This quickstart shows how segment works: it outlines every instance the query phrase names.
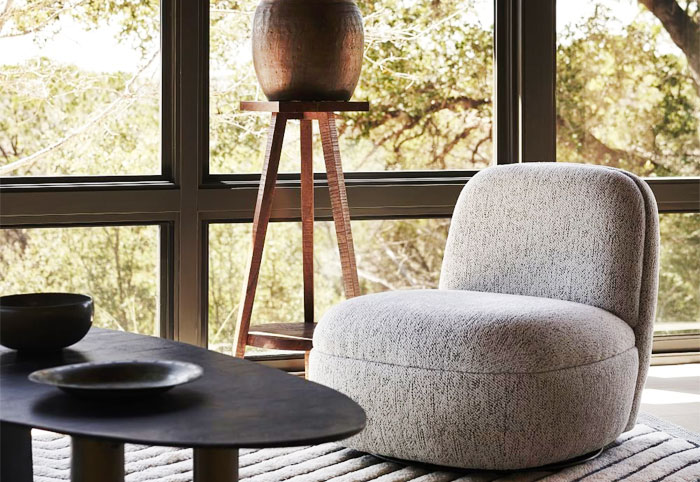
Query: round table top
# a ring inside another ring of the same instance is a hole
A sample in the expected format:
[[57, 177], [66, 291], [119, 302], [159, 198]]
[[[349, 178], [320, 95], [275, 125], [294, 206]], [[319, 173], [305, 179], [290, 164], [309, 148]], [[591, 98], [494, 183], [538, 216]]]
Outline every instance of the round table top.
[[[365, 415], [360, 406], [344, 395], [331, 389], [272, 368], [189, 345], [159, 338], [96, 328], [92, 328], [83, 340], [50, 358], [37, 358], [0, 347], [0, 417], [2, 421], [66, 434], [153, 445], [206, 448], [258, 448], [303, 445], [340, 440], [361, 431], [365, 424]], [[204, 369], [202, 377], [190, 383], [156, 396], [138, 400], [116, 402], [79, 399], [53, 387], [30, 382], [26, 376], [34, 370], [73, 363], [115, 360], [178, 360], [196, 363]]]

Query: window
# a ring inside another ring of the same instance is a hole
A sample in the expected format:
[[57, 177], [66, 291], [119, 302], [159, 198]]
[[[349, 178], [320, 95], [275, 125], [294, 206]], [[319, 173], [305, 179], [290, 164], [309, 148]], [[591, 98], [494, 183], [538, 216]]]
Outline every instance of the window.
[[[493, 3], [485, 0], [463, 0], [398, 2], [388, 0], [378, 2], [358, 1], [365, 20], [365, 55], [362, 75], [353, 99], [371, 101], [370, 113], [355, 113], [342, 116], [339, 128], [345, 171], [357, 171], [475, 169], [491, 165], [492, 156]], [[238, 104], [242, 99], [265, 100], [258, 86], [253, 67], [250, 40], [250, 23], [257, 1], [233, 2], [225, 0], [212, 0], [210, 40], [210, 171], [215, 174], [260, 172], [269, 117], [239, 111]], [[298, 172], [298, 129], [288, 129], [279, 171]], [[324, 172], [320, 149], [315, 155], [317, 171]]]
[[[408, 220], [387, 220], [353, 221], [352, 225], [361, 290], [363, 294], [398, 289], [424, 289], [437, 287], [449, 223], [448, 219], [412, 219]], [[303, 304], [301, 223], [270, 223], [252, 318], [254, 324], [270, 322], [299, 322], [303, 320]], [[250, 244], [251, 224], [217, 224], [209, 224], [209, 348], [230, 354], [247, 258], [232, 253], [246, 253]], [[333, 224], [329, 222], [316, 222], [314, 231], [315, 299], [315, 320], [319, 319], [331, 306], [343, 300], [339, 258]], [[247, 353], [256, 353], [261, 351], [248, 346]]]
[[[692, 45], [692, 36], [681, 28], [671, 38], [672, 21], [661, 14], [658, 18], [641, 3], [618, 0], [581, 3], [559, 2], [557, 33], [557, 78], [556, 82], [557, 116], [557, 160], [605, 165], [622, 168], [648, 178], [700, 176], [700, 73], [692, 68], [693, 56], [700, 52], [700, 44]], [[700, 221], [698, 214], [662, 214], [660, 218], [661, 248], [659, 295], [655, 333], [662, 335], [700, 333], [700, 301], [697, 284], [700, 273], [693, 261], [698, 255], [698, 236]], [[700, 23], [700, 3], [691, 0], [683, 3], [683, 13], [691, 22]]]
[[[690, 32], [679, 34], [681, 39], [672, 40], [666, 25], [645, 7], [636, 2], [618, 0], [576, 3], [560, 2], [557, 37], [557, 159], [561, 161], [600, 164], [623, 168], [642, 176], [700, 176], [700, 72], [693, 72], [689, 64], [691, 56], [700, 50], [700, 43], [692, 46]], [[700, 16], [697, 1], [687, 1], [686, 15], [697, 20]]]
[[5, 2], [8, 10], [0, 14], [0, 125], [0, 176], [76, 176], [160, 174], [160, 39], [158, 2], [37, 2], [17, 0]]
[[159, 258], [158, 243], [159, 231], [157, 226], [103, 226], [91, 227], [16, 229], [0, 229], [0, 272], [4, 273], [0, 281], [0, 295], [34, 292], [76, 292], [90, 295], [94, 299], [95, 313], [93, 322], [95, 326], [154, 335], [159, 335], [158, 307], [159, 287]]
[[655, 330], [656, 334], [700, 334], [700, 290], [697, 285], [700, 278], [700, 214], [696, 213], [686, 214], [661, 214], [660, 219], [661, 242], [659, 292]]

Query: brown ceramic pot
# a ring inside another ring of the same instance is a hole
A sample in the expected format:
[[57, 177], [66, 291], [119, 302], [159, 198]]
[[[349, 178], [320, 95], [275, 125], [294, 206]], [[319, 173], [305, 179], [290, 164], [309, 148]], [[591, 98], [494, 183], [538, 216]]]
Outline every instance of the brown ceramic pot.
[[252, 36], [253, 58], [257, 76], [263, 91], [269, 100], [350, 100], [358, 81], [362, 63], [364, 36], [360, 11], [353, 0], [261, 0], [255, 12]]

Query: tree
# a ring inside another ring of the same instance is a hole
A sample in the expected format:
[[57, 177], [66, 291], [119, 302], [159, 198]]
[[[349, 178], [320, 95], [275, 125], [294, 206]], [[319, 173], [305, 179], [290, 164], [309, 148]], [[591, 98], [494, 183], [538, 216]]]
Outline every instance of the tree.
[[655, 27], [648, 15], [641, 15], [627, 26], [616, 25], [606, 8], [597, 8], [593, 16], [560, 33], [557, 62], [557, 83], [558, 159], [573, 162], [588, 162], [620, 167], [644, 176], [657, 175], [663, 176], [700, 175], [700, 100], [691, 77], [687, 73], [685, 58], [666, 51], [665, 32]]
[[700, 93], [700, 8], [697, 1], [687, 1], [684, 10], [676, 0], [639, 0], [647, 9], [657, 17], [674, 42], [684, 53], [688, 61], [696, 87]]

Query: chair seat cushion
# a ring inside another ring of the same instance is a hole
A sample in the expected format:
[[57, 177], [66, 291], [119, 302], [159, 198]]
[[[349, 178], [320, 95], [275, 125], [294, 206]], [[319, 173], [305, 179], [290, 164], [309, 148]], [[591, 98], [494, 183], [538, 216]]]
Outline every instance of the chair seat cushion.
[[473, 373], [539, 373], [590, 364], [613, 357], [635, 346], [634, 333], [627, 323], [603, 309], [569, 301], [518, 295], [456, 290], [404, 290], [361, 296], [343, 302], [329, 310], [319, 324], [314, 335], [314, 349], [327, 355], [400, 366]]

